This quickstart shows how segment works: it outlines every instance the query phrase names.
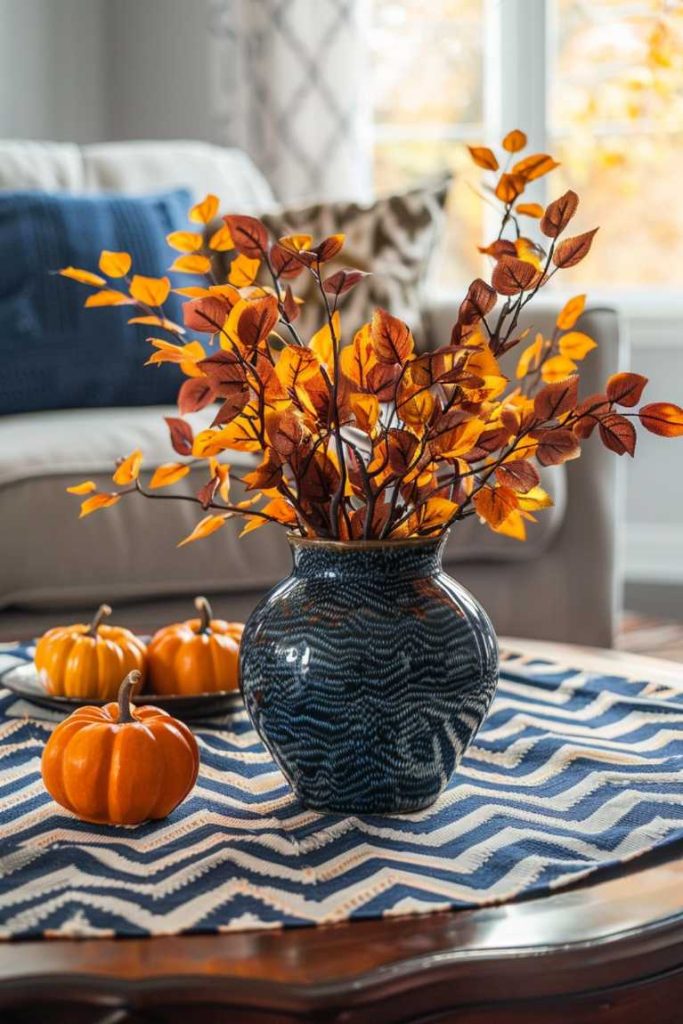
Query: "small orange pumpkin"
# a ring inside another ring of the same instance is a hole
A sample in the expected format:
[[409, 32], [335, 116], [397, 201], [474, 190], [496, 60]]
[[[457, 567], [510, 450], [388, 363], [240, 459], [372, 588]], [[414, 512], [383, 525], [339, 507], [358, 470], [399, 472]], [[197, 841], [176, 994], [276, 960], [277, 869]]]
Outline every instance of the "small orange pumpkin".
[[166, 626], [155, 634], [148, 647], [148, 661], [151, 689], [158, 694], [196, 694], [237, 689], [239, 683], [238, 668], [239, 645], [244, 627], [242, 623], [232, 623], [212, 618], [211, 606], [205, 597], [197, 597], [194, 602], [201, 618]]
[[102, 824], [133, 825], [147, 820], [164, 818], [188, 795], [198, 777], [199, 753], [195, 738], [187, 727], [160, 709], [152, 706], [131, 707], [130, 696], [142, 674], [135, 670], [129, 673], [120, 685], [117, 701], [103, 707], [87, 706], [78, 709], [56, 727], [49, 739], [42, 756], [41, 769], [45, 787], [56, 802], [84, 820]]
[[46, 632], [38, 642], [35, 655], [36, 668], [49, 693], [58, 696], [111, 700], [116, 698], [121, 678], [135, 668], [144, 676], [146, 668], [146, 647], [142, 640], [129, 630], [121, 627], [102, 624], [102, 620], [111, 614], [111, 607], [102, 604], [90, 625], [80, 624], [54, 627]]

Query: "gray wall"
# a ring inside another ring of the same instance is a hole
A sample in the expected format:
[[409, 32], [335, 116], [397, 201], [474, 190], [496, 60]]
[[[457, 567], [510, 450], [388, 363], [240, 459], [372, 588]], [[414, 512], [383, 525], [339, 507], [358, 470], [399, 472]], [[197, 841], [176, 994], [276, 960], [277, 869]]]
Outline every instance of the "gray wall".
[[210, 0], [0, 0], [0, 137], [85, 142], [132, 138], [194, 138], [212, 141], [211, 130], [209, 74], [204, 27], [209, 24]]

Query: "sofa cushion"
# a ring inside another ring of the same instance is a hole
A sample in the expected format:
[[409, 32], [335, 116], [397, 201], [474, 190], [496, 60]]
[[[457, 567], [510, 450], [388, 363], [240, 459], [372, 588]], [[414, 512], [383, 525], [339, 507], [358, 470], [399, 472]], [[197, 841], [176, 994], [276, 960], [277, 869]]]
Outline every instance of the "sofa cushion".
[[114, 192], [122, 194], [142, 194], [181, 187], [189, 189], [195, 201], [211, 191], [243, 212], [262, 211], [275, 207], [274, 196], [266, 180], [243, 151], [195, 141], [139, 141], [111, 142], [79, 146], [74, 144], [17, 140], [0, 140], [0, 190], [45, 190], [84, 193]]
[[[409, 323], [418, 338], [425, 337], [422, 319], [423, 290], [430, 266], [441, 235], [450, 176], [445, 175], [419, 187], [381, 198], [368, 205], [351, 202], [328, 202], [300, 208], [286, 209], [263, 216], [263, 221], [276, 237], [292, 233], [310, 234], [317, 241], [336, 233], [345, 234], [345, 244], [340, 256], [326, 264], [326, 275], [349, 265], [370, 274], [345, 297], [341, 309], [345, 337], [350, 339], [358, 328], [371, 317], [375, 307], [380, 306]], [[304, 337], [310, 337], [324, 322], [324, 308], [321, 296], [310, 275], [304, 273], [293, 284], [294, 293], [305, 300], [296, 325]]]
[[[178, 549], [176, 544], [191, 531], [204, 513], [190, 502], [155, 501], [131, 495], [114, 507], [78, 520], [79, 499], [66, 493], [65, 487], [86, 478], [94, 480], [100, 490], [112, 489], [111, 472], [116, 458], [138, 447], [145, 453], [145, 475], [162, 463], [174, 460], [163, 416], [176, 414], [175, 407], [69, 410], [8, 417], [0, 420], [0, 560], [0, 607], [57, 608], [107, 601], [116, 602], [180, 594], [260, 592], [288, 573], [289, 554], [282, 529], [270, 524], [240, 539], [240, 523], [233, 522], [206, 540]], [[550, 473], [544, 481], [557, 500], [557, 508], [539, 516], [539, 524], [531, 526], [526, 545], [494, 534], [471, 519], [453, 529], [446, 556], [447, 564], [468, 559], [509, 561], [536, 558], [550, 543], [563, 517], [563, 475]], [[205, 471], [194, 470], [173, 489], [178, 493], [193, 494], [205, 480]], [[231, 455], [233, 478], [241, 474], [255, 457], [234, 451]], [[245, 495], [236, 479], [230, 496], [237, 500]], [[190, 418], [196, 428], [205, 424], [205, 413]]]
[[[83, 302], [92, 289], [54, 274], [56, 270], [70, 265], [96, 271], [102, 249], [127, 251], [133, 256], [133, 271], [154, 277], [162, 277], [175, 256], [164, 238], [170, 231], [186, 228], [189, 193], [181, 190], [147, 197], [77, 196], [60, 193], [34, 192], [0, 193], [0, 355], [3, 371], [0, 381], [0, 414], [59, 408], [155, 404], [173, 401], [177, 390], [177, 375], [171, 367], [140, 369], [146, 355], [149, 326], [128, 326], [130, 306], [84, 309]], [[182, 321], [180, 297], [171, 293], [165, 307], [166, 316]]]

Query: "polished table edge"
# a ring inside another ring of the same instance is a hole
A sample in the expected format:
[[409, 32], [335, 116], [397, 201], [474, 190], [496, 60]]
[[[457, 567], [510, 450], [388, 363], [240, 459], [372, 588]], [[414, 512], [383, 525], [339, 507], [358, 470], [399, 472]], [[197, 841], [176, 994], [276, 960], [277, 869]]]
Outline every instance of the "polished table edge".
[[460, 994], [495, 983], [498, 995], [533, 994], [546, 996], [574, 990], [577, 970], [588, 987], [602, 984], [607, 974], [620, 984], [683, 967], [683, 856], [640, 869], [635, 858], [628, 874], [591, 885], [571, 888], [547, 897], [470, 910], [291, 929], [133, 939], [49, 940], [10, 942], [0, 946], [0, 1006], [25, 1001], [43, 992], [51, 998], [97, 991], [100, 996], [148, 998], [160, 991], [189, 1003], [210, 999], [274, 1005], [322, 1006], [434, 983], [439, 979], [460, 982]]

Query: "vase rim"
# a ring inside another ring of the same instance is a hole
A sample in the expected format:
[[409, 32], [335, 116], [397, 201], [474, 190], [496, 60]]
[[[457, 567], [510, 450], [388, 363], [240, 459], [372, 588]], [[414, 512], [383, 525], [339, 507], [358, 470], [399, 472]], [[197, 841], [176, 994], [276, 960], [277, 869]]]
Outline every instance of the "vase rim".
[[291, 548], [327, 549], [339, 552], [396, 549], [394, 548], [426, 548], [439, 545], [444, 539], [448, 531], [444, 533], [428, 537], [391, 538], [383, 539], [333, 540], [328, 538], [304, 537], [291, 533], [286, 534]]

